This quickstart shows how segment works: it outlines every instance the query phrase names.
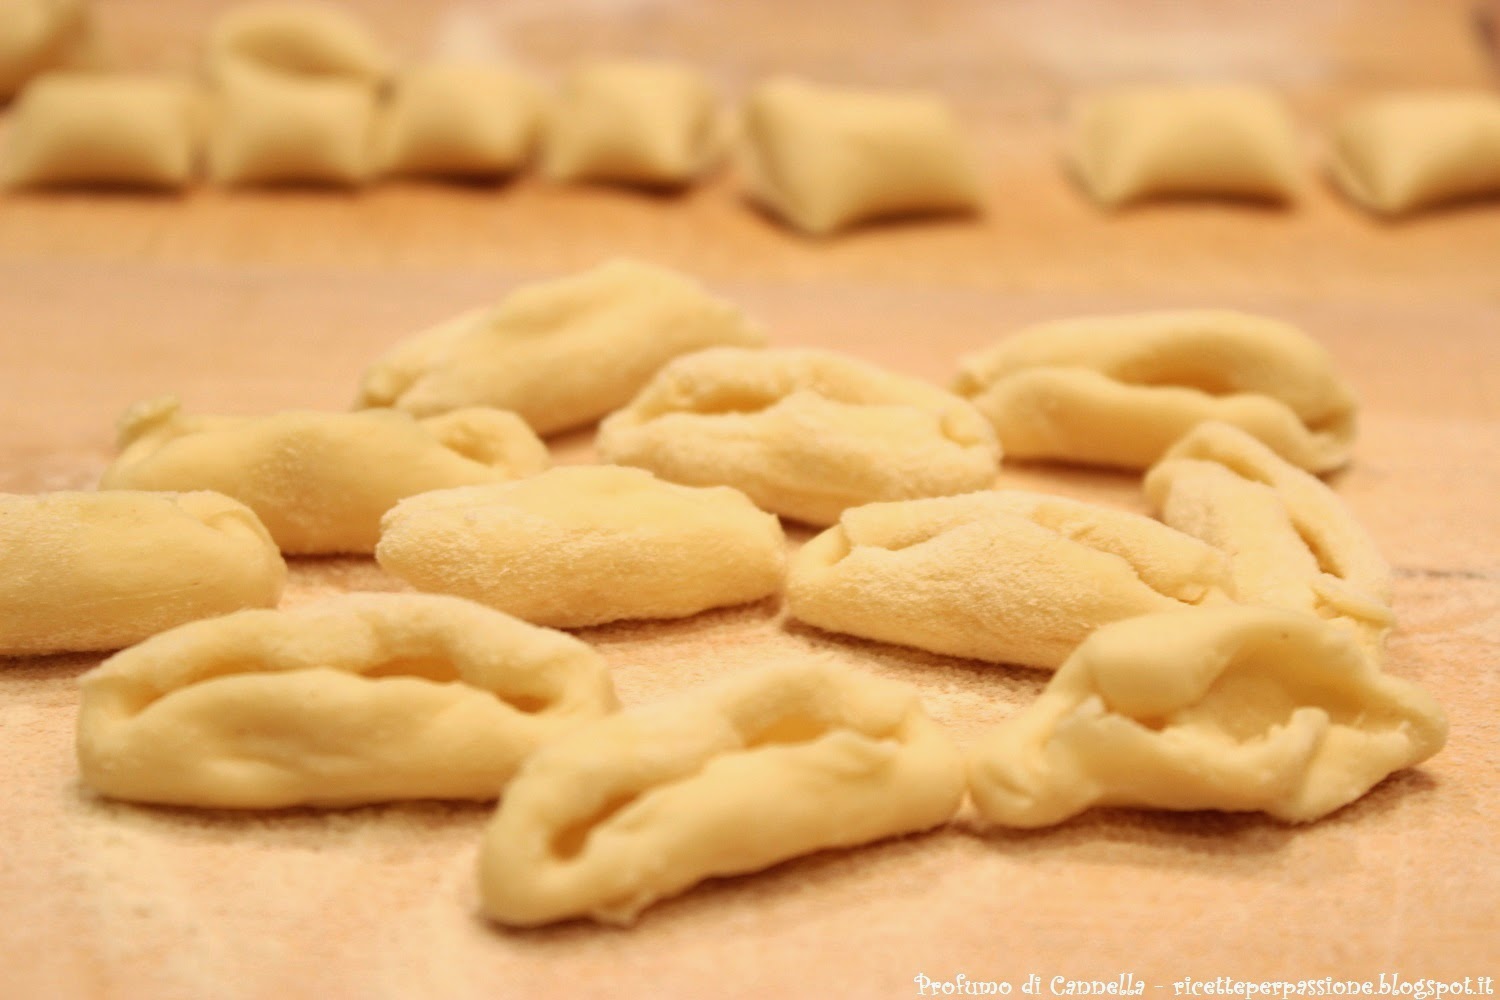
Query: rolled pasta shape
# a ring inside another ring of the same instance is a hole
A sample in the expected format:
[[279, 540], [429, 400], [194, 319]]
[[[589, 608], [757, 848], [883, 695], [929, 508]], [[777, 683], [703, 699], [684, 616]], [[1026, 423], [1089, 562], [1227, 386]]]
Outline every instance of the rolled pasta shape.
[[723, 152], [725, 135], [717, 95], [704, 77], [692, 68], [668, 62], [637, 60], [601, 60], [573, 69], [547, 112], [541, 169], [550, 180], [610, 182], [661, 188], [681, 188], [699, 179], [718, 162]]
[[989, 418], [1011, 458], [1047, 459], [1141, 469], [1157, 461], [1176, 440], [1202, 421], [1217, 420], [1240, 427], [1301, 468], [1324, 473], [1348, 463], [1355, 433], [1357, 403], [1351, 390], [1337, 374], [1328, 351], [1297, 328], [1268, 318], [1224, 310], [1187, 310], [1079, 318], [1045, 323], [1021, 330], [988, 349], [963, 358], [953, 387]]
[[377, 166], [382, 175], [480, 179], [501, 177], [519, 171], [531, 157], [538, 139], [541, 95], [529, 79], [504, 67], [467, 63], [447, 63], [414, 67], [397, 76], [389, 102], [380, 112], [377, 130]]
[[377, 543], [381, 516], [401, 499], [430, 490], [508, 479], [542, 470], [549, 463], [545, 447], [515, 414], [476, 407], [420, 421], [398, 411], [376, 410], [347, 413], [292, 411], [260, 417], [186, 415], [175, 397], [166, 397], [136, 404], [121, 420], [120, 454], [101, 479], [101, 489], [214, 489], [239, 499], [256, 512], [284, 552], [297, 554], [370, 553]]
[[390, 76], [392, 61], [382, 45], [357, 18], [340, 6], [306, 0], [261, 0], [232, 7], [215, 22], [208, 39], [205, 59], [210, 76], [220, 82], [246, 68], [280, 76], [337, 80], [375, 87]]
[[816, 850], [857, 845], [938, 826], [955, 814], [963, 794], [963, 763], [951, 739], [925, 714], [913, 688], [816, 661], [763, 666], [703, 687], [676, 699], [633, 710], [584, 728], [543, 748], [527, 761], [508, 789], [481, 845], [479, 881], [484, 913], [503, 925], [528, 927], [580, 916], [626, 925], [651, 903], [680, 893], [706, 878], [752, 872]]
[[602, 422], [595, 446], [606, 460], [645, 468], [668, 480], [696, 486], [727, 485], [740, 489], [765, 510], [812, 524], [832, 524], [846, 508], [876, 501], [961, 493], [990, 486], [998, 472], [999, 448], [983, 417], [970, 404], [938, 388], [832, 352], [801, 349], [756, 350], [717, 348], [682, 357], [665, 366], [631, 403]]
[[30, 495], [0, 494], [0, 657], [118, 649], [187, 622], [246, 609], [276, 606], [288, 571], [266, 528], [246, 505], [218, 493], [75, 492]]
[[1383, 642], [1393, 623], [1391, 571], [1369, 535], [1343, 501], [1322, 481], [1289, 463], [1249, 434], [1231, 425], [1211, 421], [1200, 425], [1173, 446], [1144, 479], [1145, 492], [1164, 522], [1221, 550], [1228, 558], [1238, 601], [1311, 613], [1352, 630], [1376, 664], [1383, 661]]
[[982, 737], [970, 757], [970, 790], [981, 815], [997, 825], [1029, 828], [1057, 824], [1095, 805], [1175, 810], [1261, 811], [1288, 822], [1310, 822], [1359, 798], [1392, 772], [1416, 765], [1436, 753], [1446, 741], [1447, 721], [1440, 707], [1418, 686], [1380, 672], [1348, 634], [1309, 614], [1262, 607], [1236, 606], [1148, 615], [1113, 624], [1092, 634], [1056, 673], [1038, 700]]
[[86, 0], [9, 0], [0, 19], [0, 101], [7, 100], [20, 92], [36, 77], [55, 70], [86, 68], [91, 40], [91, 18]]
[[120, 74], [52, 73], [35, 80], [16, 101], [0, 174], [7, 187], [122, 186], [170, 190], [183, 188], [197, 173], [202, 145], [201, 98], [188, 82], [171, 78]]
[[1500, 196], [1500, 95], [1478, 91], [1397, 92], [1370, 100], [1349, 111], [1334, 127], [1330, 163], [1331, 176], [1345, 195], [1362, 207], [1380, 215], [1397, 216], [1459, 201]]
[[233, 809], [270, 809], [301, 805], [338, 807], [406, 799], [495, 799], [523, 759], [541, 744], [618, 707], [602, 657], [567, 634], [541, 629], [457, 598], [406, 594], [352, 594], [289, 611], [248, 611], [182, 626], [118, 654], [83, 677], [76, 745], [84, 784], [107, 797], [147, 803]]
[[819, 85], [781, 76], [759, 85], [748, 97], [743, 114], [740, 160], [749, 196], [795, 228], [814, 235], [826, 235], [862, 222], [902, 217], [976, 213], [981, 207], [980, 181], [973, 155], [949, 106], [937, 96], [921, 92], [867, 91]]
[[745, 495], [725, 487], [700, 489], [663, 482], [643, 470], [613, 466], [561, 467], [511, 483], [433, 491], [404, 500], [386, 514], [375, 556], [383, 568], [421, 590], [464, 596], [541, 625], [572, 628], [625, 619], [686, 617], [713, 608], [762, 599], [779, 591], [784, 574], [784, 537], [778, 519], [757, 509]]
[[838, 524], [809, 541], [791, 560], [785, 592], [790, 616], [825, 630], [967, 658], [1054, 670], [1096, 628], [1131, 616], [1229, 601], [1234, 589], [1226, 558], [1209, 545], [1143, 516], [1022, 490], [993, 492], [870, 505], [845, 511]]
[[234, 68], [223, 76], [213, 94], [208, 146], [208, 171], [210, 179], [221, 185], [309, 184], [347, 187], [361, 185], [373, 175], [374, 126], [377, 103], [376, 91], [364, 83], [335, 77], [282, 75], [254, 68]]
[[1236, 86], [1138, 86], [1101, 91], [1080, 97], [1071, 109], [1069, 163], [1076, 178], [1099, 204], [1113, 207], [1143, 200], [1177, 197], [1226, 197], [1282, 202], [1293, 200], [1301, 184], [1297, 139], [1286, 113], [1271, 95], [1256, 88]]
[[572, 276], [518, 289], [496, 306], [468, 312], [404, 340], [372, 364], [362, 378], [355, 404], [357, 408], [390, 406], [424, 417], [467, 406], [494, 406], [515, 411], [540, 434], [548, 434], [588, 424], [625, 404], [665, 363], [680, 355], [718, 345], [758, 347], [766, 343], [765, 333], [733, 304], [713, 296], [692, 280], [667, 269], [622, 258]]

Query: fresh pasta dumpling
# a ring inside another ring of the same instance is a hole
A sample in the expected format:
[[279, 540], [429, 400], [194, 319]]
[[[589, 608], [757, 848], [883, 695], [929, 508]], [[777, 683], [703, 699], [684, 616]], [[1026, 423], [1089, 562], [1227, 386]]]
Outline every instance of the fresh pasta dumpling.
[[971, 400], [992, 422], [1009, 457], [1056, 460], [1138, 469], [1151, 465], [1190, 428], [1208, 419], [1231, 423], [1252, 434], [1296, 466], [1316, 472], [1326, 472], [1348, 463], [1355, 432], [1356, 401], [1324, 348], [1297, 328], [1269, 318], [1225, 310], [1183, 310], [1067, 319], [1032, 326], [962, 360], [954, 391]]
[[533, 626], [458, 598], [410, 594], [348, 594], [288, 611], [252, 610], [187, 624], [117, 654], [82, 678], [76, 749], [83, 783], [104, 796], [131, 801], [206, 808], [269, 809], [306, 805], [336, 807], [409, 799], [495, 799], [521, 763], [534, 749], [618, 707], [615, 692], [601, 655], [569, 635]]
[[524, 76], [499, 66], [462, 63], [416, 66], [397, 76], [388, 105], [380, 111], [376, 157], [379, 171], [385, 175], [469, 178], [493, 178], [516, 172], [530, 159], [537, 140], [541, 98], [535, 85]]
[[668, 269], [624, 258], [563, 278], [520, 288], [495, 306], [473, 310], [405, 339], [372, 364], [362, 377], [356, 407], [395, 407], [423, 417], [467, 406], [491, 406], [514, 410], [541, 435], [589, 424], [624, 404], [667, 362], [680, 355], [716, 345], [759, 347], [767, 341], [764, 332], [733, 304], [713, 296], [699, 284]]
[[287, 576], [285, 563], [264, 526], [246, 505], [214, 492], [159, 493], [124, 491], [61, 492], [32, 495], [0, 494], [0, 657], [117, 649], [183, 623], [249, 608], [275, 607]]
[[970, 791], [981, 815], [997, 825], [1030, 828], [1057, 824], [1095, 805], [1177, 810], [1261, 811], [1288, 822], [1313, 821], [1355, 800], [1393, 772], [1422, 762], [1444, 746], [1448, 724], [1440, 707], [1419, 686], [1378, 671], [1348, 635], [1313, 615], [1263, 607], [1240, 606], [1186, 610], [1136, 617], [1098, 629], [1073, 653], [1033, 704], [1004, 720], [978, 742], [970, 762]]
[[1281, 202], [1291, 200], [1298, 190], [1300, 170], [1297, 139], [1286, 113], [1272, 95], [1256, 88], [1231, 86], [1137, 86], [1083, 95], [1072, 108], [1070, 162], [1077, 179], [1097, 202], [1109, 207], [1152, 198], [1217, 196]]
[[369, 86], [340, 79], [308, 78], [266, 72], [256, 69], [241, 69], [226, 74], [215, 89], [208, 153], [209, 175], [217, 183], [229, 185], [296, 183], [348, 186], [365, 182], [372, 174], [376, 93]]
[[287, 76], [340, 79], [370, 85], [380, 84], [390, 73], [391, 60], [381, 45], [354, 16], [339, 7], [310, 0], [265, 0], [234, 6], [217, 21], [210, 34], [206, 58], [211, 76], [218, 81], [245, 67]]
[[369, 553], [376, 547], [381, 516], [401, 499], [431, 490], [510, 479], [539, 471], [549, 463], [546, 448], [515, 414], [483, 408], [466, 409], [419, 421], [400, 411], [372, 410], [350, 413], [292, 411], [257, 417], [186, 415], [175, 397], [137, 403], [121, 420], [120, 454], [103, 475], [101, 489], [214, 489], [240, 500], [255, 511], [283, 551], [296, 554]]
[[817, 85], [792, 78], [775, 78], [755, 88], [744, 107], [741, 163], [751, 197], [794, 227], [810, 234], [827, 234], [868, 220], [928, 214], [972, 213], [981, 207], [978, 171], [955, 115], [940, 98], [920, 92], [867, 91]]
[[570, 73], [548, 115], [542, 165], [543, 174], [557, 181], [605, 181], [656, 187], [679, 187], [692, 183], [713, 166], [722, 152], [723, 140], [718, 98], [709, 84], [696, 70], [671, 63], [634, 60], [611, 60], [587, 64]]
[[15, 106], [0, 175], [9, 186], [115, 185], [170, 189], [180, 188], [191, 179], [197, 167], [200, 149], [200, 111], [198, 95], [187, 82], [171, 78], [110, 74], [56, 73], [39, 78], [25, 89]]
[[954, 816], [964, 796], [963, 760], [951, 738], [924, 710], [915, 688], [815, 660], [770, 664], [723, 678], [686, 694], [593, 722], [537, 750], [508, 787], [481, 845], [479, 875], [482, 908], [488, 917], [506, 926], [534, 926], [581, 916], [627, 925], [652, 902], [679, 894], [704, 879], [752, 872], [816, 850], [857, 845], [938, 826]]
[[1206, 421], [1177, 442], [1145, 476], [1144, 489], [1162, 521], [1223, 551], [1230, 563], [1238, 601], [1313, 613], [1353, 631], [1377, 664], [1383, 657], [1383, 639], [1393, 624], [1391, 571], [1369, 536], [1337, 494], [1318, 478], [1292, 465], [1242, 429], [1223, 423]]
[[1500, 196], [1500, 96], [1486, 92], [1439, 91], [1390, 94], [1370, 101], [1349, 112], [1334, 128], [1331, 168], [1334, 180], [1348, 197], [1371, 211], [1392, 216], [1465, 199]]
[[20, 92], [35, 76], [57, 69], [79, 68], [88, 49], [90, 22], [87, 0], [3, 0], [0, 4], [0, 102]]
[[595, 445], [604, 460], [644, 468], [667, 480], [694, 486], [729, 485], [742, 491], [765, 510], [814, 525], [832, 524], [846, 508], [872, 502], [963, 493], [990, 487], [998, 472], [1000, 449], [984, 417], [966, 401], [933, 386], [833, 352], [805, 349], [757, 350], [725, 347], [701, 351], [671, 361], [626, 406], [602, 422]]
[[762, 599], [779, 591], [784, 571], [784, 539], [778, 519], [757, 509], [746, 496], [728, 487], [696, 488], [664, 482], [642, 470], [615, 466], [569, 466], [506, 483], [432, 491], [404, 500], [385, 515], [376, 556], [383, 569], [421, 590], [466, 597], [537, 624], [571, 629], [625, 619], [686, 617], [708, 609]]
[[1208, 544], [1144, 516], [1047, 495], [1020, 491], [985, 491], [956, 496], [871, 504], [845, 511], [838, 524], [809, 541], [791, 559], [785, 599], [791, 617], [826, 630], [962, 657], [1054, 670], [1092, 630], [1108, 623], [1141, 614], [1226, 602], [1234, 591], [1226, 557]]

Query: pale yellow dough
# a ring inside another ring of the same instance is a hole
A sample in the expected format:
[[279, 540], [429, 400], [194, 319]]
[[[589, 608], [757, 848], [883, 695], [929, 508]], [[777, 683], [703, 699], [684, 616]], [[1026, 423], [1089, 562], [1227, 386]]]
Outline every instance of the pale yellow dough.
[[1159, 197], [1218, 196], [1282, 202], [1293, 199], [1300, 185], [1299, 143], [1288, 116], [1275, 98], [1260, 89], [1233, 86], [1150, 86], [1120, 88], [1087, 95], [1076, 101], [1070, 116], [1070, 166], [1088, 193], [1102, 205], [1113, 206]]
[[869, 91], [817, 85], [784, 76], [765, 82], [751, 92], [744, 107], [740, 160], [750, 196], [794, 227], [812, 234], [826, 234], [866, 221], [902, 216], [977, 212], [981, 208], [980, 180], [973, 156], [955, 115], [941, 98], [921, 92]]
[[534, 627], [458, 598], [403, 594], [352, 594], [290, 611], [248, 611], [183, 626], [118, 654], [83, 677], [76, 746], [83, 783], [104, 796], [148, 803], [235, 809], [270, 809], [301, 805], [342, 806], [407, 799], [494, 799], [535, 748], [618, 707], [602, 657], [567, 634]]
[[363, 183], [373, 175], [376, 92], [365, 83], [330, 77], [278, 74], [252, 68], [237, 68], [222, 75], [212, 96], [208, 151], [208, 173], [213, 182], [225, 185], [308, 184], [351, 186]]
[[26, 88], [13, 108], [0, 177], [8, 186], [119, 185], [167, 189], [181, 188], [192, 179], [198, 164], [201, 141], [201, 111], [196, 93], [187, 82], [165, 77], [83, 73], [48, 73]]
[[815, 525], [832, 524], [846, 508], [870, 502], [961, 493], [990, 486], [997, 475], [1000, 452], [991, 428], [970, 404], [938, 388], [832, 352], [798, 349], [756, 350], [716, 347], [668, 363], [628, 406], [601, 422], [595, 448], [606, 461], [643, 467], [666, 479], [691, 485], [729, 485], [741, 490], [765, 510]]
[[1379, 664], [1385, 636], [1393, 624], [1391, 571], [1365, 530], [1340, 498], [1316, 477], [1292, 466], [1247, 433], [1223, 423], [1204, 423], [1178, 442], [1144, 478], [1145, 491], [1164, 522], [1222, 550], [1230, 560], [1238, 601], [1307, 612], [1352, 628], [1374, 661]]
[[207, 492], [175, 493], [111, 492], [64, 492], [34, 495], [0, 494], [0, 657], [116, 649], [192, 620], [255, 607], [273, 607], [280, 598], [287, 568], [265, 528], [248, 507], [225, 496]]
[[846, 511], [838, 524], [809, 541], [791, 560], [785, 595], [790, 616], [827, 630], [973, 659], [1054, 669], [1096, 628], [1123, 618], [1227, 600], [1234, 590], [1226, 558], [1211, 546], [1143, 516], [1036, 493], [1003, 491], [863, 506]]
[[397, 76], [389, 103], [379, 114], [376, 157], [379, 171], [385, 175], [463, 178], [496, 178], [516, 172], [531, 158], [538, 136], [541, 98], [536, 85], [522, 75], [502, 67], [465, 63], [416, 66]]
[[1482, 91], [1434, 91], [1390, 94], [1367, 102], [1345, 115], [1336, 125], [1332, 137], [1331, 173], [1346, 196], [1368, 209], [1386, 215], [1398, 215], [1454, 201], [1500, 196], [1500, 95]]
[[993, 823], [1019, 828], [1053, 825], [1093, 806], [1129, 806], [1181, 810], [1262, 811], [1292, 823], [1315, 820], [1357, 799], [1390, 773], [1420, 763], [1441, 749], [1448, 726], [1440, 707], [1418, 686], [1379, 672], [1349, 635], [1311, 615], [1261, 607], [1230, 607], [1143, 616], [1105, 627], [1089, 638], [1057, 672], [1038, 700], [980, 739], [970, 762], [970, 789], [980, 813]]
[[1355, 432], [1356, 401], [1324, 348], [1295, 327], [1273, 319], [1223, 310], [1191, 310], [1088, 317], [1050, 322], [1027, 328], [961, 361], [954, 391], [971, 400], [991, 420], [1010, 458], [1048, 459], [1142, 469], [1157, 461], [1172, 443], [1202, 421], [1219, 420], [1245, 429], [1295, 465], [1320, 473], [1347, 464]]
[[694, 69], [672, 63], [636, 60], [613, 60], [590, 63], [570, 72], [547, 114], [541, 171], [555, 181], [599, 181], [672, 188], [693, 183], [717, 162], [723, 151], [724, 137], [717, 95], [704, 77]]
[[363, 24], [341, 7], [323, 3], [273, 0], [235, 5], [217, 20], [208, 38], [206, 58], [209, 74], [219, 82], [245, 68], [291, 77], [336, 79], [375, 88], [391, 74], [392, 60]]
[[376, 410], [353, 413], [294, 411], [259, 417], [185, 415], [176, 399], [169, 397], [136, 404], [121, 420], [120, 454], [101, 479], [102, 489], [213, 489], [243, 501], [258, 514], [283, 552], [298, 554], [369, 553], [378, 541], [380, 517], [401, 499], [430, 490], [509, 479], [540, 471], [549, 463], [545, 447], [514, 413], [474, 408], [420, 421], [398, 411]]
[[963, 796], [963, 762], [951, 740], [923, 711], [915, 689], [818, 661], [747, 670], [674, 699], [631, 711], [583, 728], [535, 753], [511, 783], [481, 845], [479, 878], [483, 910], [492, 919], [507, 925], [531, 926], [582, 916], [625, 925], [653, 902], [682, 892], [706, 878], [756, 871], [803, 854], [928, 829], [951, 819]]
[[475, 600], [537, 624], [573, 628], [623, 619], [685, 617], [710, 608], [754, 601], [778, 592], [784, 575], [784, 538], [778, 519], [757, 509], [743, 494], [725, 487], [701, 489], [666, 483], [641, 470], [610, 466], [580, 466], [554, 469], [516, 482], [436, 491], [404, 500], [385, 515], [376, 557], [383, 568], [421, 590], [451, 594]]
[[355, 407], [393, 406], [423, 417], [466, 406], [485, 405], [515, 410], [541, 435], [589, 424], [626, 403], [669, 359], [714, 345], [762, 346], [766, 335], [733, 305], [708, 294], [700, 285], [668, 269], [630, 260], [616, 260], [577, 275], [519, 289], [497, 306], [471, 311], [401, 342], [365, 371]]
[[52, 70], [67, 68], [85, 68], [79, 65], [87, 51], [90, 39], [89, 5], [85, 0], [0, 0], [0, 102], [18, 93], [34, 78]]

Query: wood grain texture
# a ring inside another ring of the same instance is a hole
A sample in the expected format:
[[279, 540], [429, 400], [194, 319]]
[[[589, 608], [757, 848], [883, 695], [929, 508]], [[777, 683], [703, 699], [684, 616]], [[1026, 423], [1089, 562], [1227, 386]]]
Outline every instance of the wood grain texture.
[[[547, 76], [591, 51], [689, 57], [733, 92], [779, 68], [841, 81], [916, 83], [948, 92], [969, 121], [984, 160], [989, 212], [979, 221], [875, 228], [832, 241], [803, 241], [745, 206], [729, 173], [678, 199], [549, 186], [528, 177], [494, 189], [397, 184], [360, 193], [195, 191], [180, 199], [84, 194], [0, 196], [0, 490], [89, 487], [110, 457], [113, 420], [135, 398], [175, 390], [191, 409], [236, 412], [348, 405], [361, 366], [401, 335], [526, 283], [627, 253], [691, 271], [762, 319], [776, 343], [829, 346], [938, 382], [951, 376], [955, 358], [1026, 322], [1084, 312], [1201, 305], [1241, 307], [1294, 321], [1330, 348], [1365, 404], [1354, 466], [1333, 480], [1396, 567], [1397, 630], [1389, 669], [1428, 686], [1452, 717], [1448, 748], [1325, 821], [1299, 829], [1257, 817], [1103, 811], [1039, 833], [980, 833], [970, 817], [939, 833], [798, 860], [759, 875], [713, 882], [652, 909], [629, 931], [574, 924], [521, 934], [497, 931], [478, 918], [472, 865], [486, 807], [423, 805], [247, 816], [104, 804], [79, 789], [72, 747], [77, 677], [99, 657], [65, 656], [0, 663], [0, 997], [912, 996], [915, 975], [1022, 981], [1028, 973], [1093, 978], [1132, 972], [1168, 997], [1177, 978], [1458, 977], [1496, 974], [1500, 807], [1500, 520], [1500, 204], [1468, 206], [1393, 225], [1370, 221], [1317, 182], [1294, 211], [1177, 203], [1104, 216], [1085, 203], [1056, 167], [1057, 126], [1067, 93], [1090, 82], [1232, 74], [1277, 84], [1297, 108], [1315, 155], [1317, 128], [1359, 94], [1401, 84], [1486, 84], [1462, 4], [1444, 1], [1173, 3], [1025, 2], [690, 4], [673, 0], [473, 3], [464, 15], [495, 27], [498, 47]], [[618, 624], [579, 632], [607, 656], [626, 704], [641, 704], [729, 670], [815, 651], [921, 686], [930, 709], [965, 743], [1036, 695], [1044, 675], [835, 637], [786, 622], [775, 600], [671, 623]], [[99, 10], [116, 58], [125, 65], [183, 67], [221, 2], [106, 0]], [[1043, 466], [1007, 467], [1001, 482], [1143, 509], [1136, 477]], [[296, 560], [288, 606], [343, 590], [400, 588], [366, 559]], [[409, 56], [420, 55], [451, 10], [377, 0], [358, 5]], [[560, 462], [590, 458], [586, 432], [551, 442]]]

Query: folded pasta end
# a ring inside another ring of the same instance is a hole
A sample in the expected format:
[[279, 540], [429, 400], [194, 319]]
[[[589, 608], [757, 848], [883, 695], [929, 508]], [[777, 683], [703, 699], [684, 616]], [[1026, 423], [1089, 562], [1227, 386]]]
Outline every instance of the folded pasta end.
[[177, 421], [182, 409], [181, 400], [175, 395], [165, 395], [133, 403], [119, 419], [117, 426], [117, 447], [123, 449], [138, 440]]

